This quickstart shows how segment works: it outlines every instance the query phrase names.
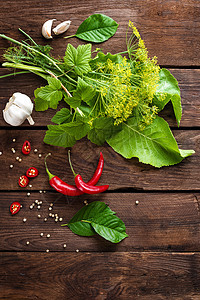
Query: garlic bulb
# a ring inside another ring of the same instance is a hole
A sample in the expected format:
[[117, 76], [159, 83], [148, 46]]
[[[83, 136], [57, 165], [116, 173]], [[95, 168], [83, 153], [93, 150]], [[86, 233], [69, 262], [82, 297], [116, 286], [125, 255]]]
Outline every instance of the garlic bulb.
[[32, 120], [31, 114], [33, 109], [33, 104], [30, 98], [26, 95], [19, 92], [15, 92], [12, 96], [9, 100], [9, 101], [6, 105], [5, 109], [3, 111], [3, 116], [5, 121], [9, 124], [13, 126], [18, 126], [22, 124], [26, 119], [29, 121], [30, 125], [34, 124], [33, 118]]
[[43, 24], [42, 29], [42, 35], [47, 39], [52, 39], [51, 32], [51, 30], [53, 22], [54, 21], [57, 19], [50, 19], [52, 20], [48, 20]]
[[66, 21], [65, 21], [56, 26], [53, 30], [54, 34], [57, 35], [64, 33], [70, 26], [71, 22], [70, 20]]

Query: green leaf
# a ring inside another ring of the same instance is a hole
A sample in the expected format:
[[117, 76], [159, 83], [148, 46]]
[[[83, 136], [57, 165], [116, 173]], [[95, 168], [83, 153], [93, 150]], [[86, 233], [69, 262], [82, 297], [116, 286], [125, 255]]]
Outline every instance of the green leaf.
[[[182, 115], [182, 109], [181, 102], [180, 91], [177, 80], [174, 77], [169, 71], [169, 70], [162, 68], [159, 74], [160, 78], [160, 82], [156, 92], [155, 95], [154, 104], [160, 109], [158, 110], [162, 110], [167, 103], [171, 100], [173, 107], [176, 119], [177, 119], [178, 126], [179, 126]], [[163, 95], [165, 95], [165, 97], [163, 100]]]
[[94, 14], [90, 16], [79, 26], [75, 36], [83, 40], [95, 43], [99, 43], [103, 42], [107, 40], [114, 35], [117, 30], [118, 26], [118, 24], [111, 18], [105, 15], [101, 14]]
[[71, 147], [75, 144], [76, 140], [78, 140], [82, 138], [86, 135], [89, 130], [89, 125], [86, 123], [79, 121], [76, 121], [68, 123], [59, 125], [49, 125], [46, 134], [44, 138], [44, 142], [51, 145], [63, 147]]
[[50, 76], [47, 80], [50, 87], [51, 85], [52, 89], [57, 90], [59, 90], [61, 87], [61, 83], [58, 79], [51, 77]]
[[96, 216], [94, 220], [91, 223], [92, 226], [96, 232], [97, 233], [104, 238], [109, 241], [113, 243], [118, 243], [126, 237], [128, 236], [126, 233], [126, 229], [124, 224], [122, 220], [117, 217], [117, 216], [109, 214], [103, 214]]
[[[90, 236], [96, 234], [90, 223], [91, 220], [96, 216], [100, 215], [109, 214], [113, 215], [114, 213], [105, 203], [97, 201], [95, 201], [86, 206], [85, 206], [77, 212], [67, 225], [74, 233], [83, 236]], [[83, 222], [83, 220], [88, 221], [90, 222]]]
[[68, 44], [67, 49], [65, 53], [64, 61], [66, 66], [70, 68], [74, 68], [74, 71], [79, 75], [81, 75], [90, 71], [91, 69], [89, 63], [89, 62], [91, 58], [91, 44], [81, 45], [78, 46], [77, 49], [75, 48], [70, 44]]
[[60, 111], [56, 112], [56, 113], [52, 119], [50, 120], [53, 122], [60, 125], [60, 124], [67, 123], [72, 121], [72, 114], [71, 114], [69, 109], [66, 108], [62, 108]]
[[66, 95], [64, 98], [64, 100], [70, 107], [75, 109], [79, 106], [81, 105], [81, 99], [77, 98], [73, 96], [74, 97], [70, 97]]
[[57, 108], [59, 102], [62, 98], [63, 96], [62, 92], [54, 89], [54, 87], [50, 86], [45, 86], [39, 91], [38, 96], [40, 98], [45, 101], [47, 101], [50, 108], [55, 109]]
[[166, 121], [159, 117], [156, 117], [152, 124], [147, 126], [142, 132], [138, 127], [134, 118], [128, 119], [127, 123], [123, 123], [121, 131], [113, 134], [107, 141], [110, 146], [117, 152], [126, 158], [138, 157], [140, 162], [153, 165], [153, 166], [158, 167], [173, 165], [181, 162], [184, 157], [191, 155], [195, 151], [191, 150], [185, 150], [180, 152], [178, 146]]
[[107, 61], [108, 59], [117, 64], [117, 63], [121, 63], [123, 59], [123, 58], [120, 54], [116, 54], [112, 55], [111, 53], [104, 54], [103, 52], [98, 52], [98, 54], [90, 61], [90, 65], [93, 69], [97, 64], [102, 63], [108, 62]]
[[40, 98], [36, 98], [34, 99], [35, 103], [35, 110], [38, 111], [44, 111], [48, 109], [49, 107], [49, 106], [48, 102]]
[[63, 125], [48, 125], [48, 130], [47, 130], [44, 138], [44, 142], [47, 144], [53, 145], [54, 146], [67, 147], [71, 147], [75, 144], [76, 140], [73, 134], [71, 134], [70, 130], [63, 127]]
[[89, 132], [88, 134], [88, 138], [91, 142], [96, 144], [98, 145], [102, 145], [105, 141], [108, 138], [112, 135], [114, 128], [113, 118], [102, 117], [98, 117], [100, 118], [97, 118], [93, 121], [92, 128]]

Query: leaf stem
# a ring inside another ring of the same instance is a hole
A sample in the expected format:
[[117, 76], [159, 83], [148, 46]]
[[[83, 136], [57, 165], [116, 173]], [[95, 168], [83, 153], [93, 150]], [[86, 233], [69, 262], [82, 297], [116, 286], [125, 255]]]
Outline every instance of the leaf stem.
[[76, 34], [73, 35], [64, 37], [66, 39], [71, 38], [76, 36]]

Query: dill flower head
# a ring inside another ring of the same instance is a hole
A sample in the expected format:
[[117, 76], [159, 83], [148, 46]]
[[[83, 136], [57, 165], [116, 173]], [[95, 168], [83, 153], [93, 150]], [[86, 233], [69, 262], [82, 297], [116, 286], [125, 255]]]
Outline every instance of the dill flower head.
[[122, 61], [119, 63], [115, 63], [108, 59], [101, 70], [102, 72], [104, 71], [109, 72], [110, 76], [107, 82], [107, 86], [100, 87], [100, 92], [101, 94], [106, 115], [115, 119], [115, 126], [122, 122], [127, 120], [127, 119], [132, 113], [134, 106], [137, 106], [138, 102], [137, 97], [135, 97], [135, 88], [132, 84], [132, 79], [131, 65], [127, 58], [123, 57]]
[[159, 75], [160, 69], [157, 63], [157, 58], [155, 57], [151, 59], [148, 56], [148, 52], [142, 39], [137, 29], [130, 20], [129, 22], [129, 29], [130, 27], [132, 32], [127, 42], [127, 48], [128, 58], [120, 56], [121, 59], [112, 59], [112, 55], [99, 59], [93, 74], [96, 72], [97, 76], [94, 84], [94, 79], [88, 82], [94, 85], [100, 94], [101, 103], [103, 108], [103, 111], [105, 115], [114, 119], [114, 124], [117, 125], [125, 121], [130, 117], [135, 117], [139, 127], [142, 129], [151, 124], [153, 120], [158, 112], [158, 108], [152, 104], [152, 101], [160, 80]]

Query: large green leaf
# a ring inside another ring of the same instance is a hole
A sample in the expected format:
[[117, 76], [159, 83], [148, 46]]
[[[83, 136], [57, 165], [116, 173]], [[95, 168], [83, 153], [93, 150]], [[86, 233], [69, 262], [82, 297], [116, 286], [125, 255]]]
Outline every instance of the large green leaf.
[[89, 125], [86, 123], [82, 122], [79, 120], [72, 122], [68, 123], [59, 125], [48, 125], [48, 129], [44, 138], [44, 142], [51, 145], [65, 147], [71, 147], [75, 144], [76, 140], [78, 140], [82, 138], [88, 133], [89, 129]]
[[79, 210], [69, 222], [67, 225], [74, 233], [83, 236], [90, 236], [96, 234], [96, 233], [90, 224], [92, 219], [99, 215], [109, 214], [113, 215], [115, 213], [104, 203], [99, 201], [95, 201], [86, 206]]
[[180, 124], [180, 122], [182, 115], [182, 109], [181, 102], [180, 91], [177, 80], [174, 77], [170, 72], [170, 71], [164, 68], [159, 72], [160, 80], [159, 85], [156, 91], [154, 99], [154, 104], [160, 109], [158, 110], [162, 110], [167, 103], [171, 100], [178, 125]]
[[83, 40], [96, 43], [100, 43], [105, 41], [107, 40], [114, 35], [118, 27], [118, 24], [111, 18], [105, 15], [101, 14], [94, 14], [90, 16], [79, 26], [75, 36]]
[[126, 233], [126, 229], [124, 224], [122, 220], [117, 217], [118, 216], [108, 214], [104, 214], [102, 215], [98, 215], [91, 223], [91, 224], [94, 229], [99, 235], [113, 243], [118, 243], [123, 239], [128, 236]]
[[153, 165], [153, 166], [158, 167], [173, 165], [181, 162], [183, 158], [189, 156], [195, 152], [192, 150], [185, 150], [180, 151], [177, 144], [175, 139], [167, 123], [163, 118], [157, 117], [150, 126], [147, 126], [142, 132], [138, 127], [136, 122], [134, 118], [128, 119], [127, 123], [123, 123], [122, 130], [113, 134], [107, 141], [110, 146], [117, 152], [126, 158], [138, 157], [140, 162]]
[[79, 75], [81, 75], [90, 71], [91, 69], [89, 63], [89, 62], [91, 58], [91, 44], [81, 45], [78, 46], [77, 49], [75, 48], [70, 44], [68, 44], [65, 54], [64, 60], [65, 62], [66, 67], [70, 68], [74, 68], [74, 71]]

